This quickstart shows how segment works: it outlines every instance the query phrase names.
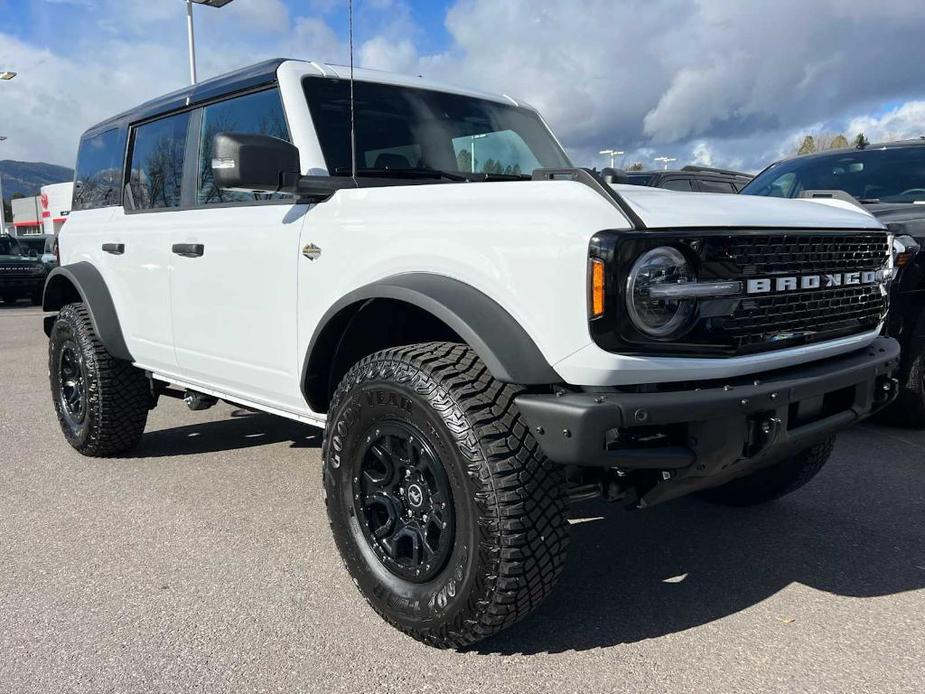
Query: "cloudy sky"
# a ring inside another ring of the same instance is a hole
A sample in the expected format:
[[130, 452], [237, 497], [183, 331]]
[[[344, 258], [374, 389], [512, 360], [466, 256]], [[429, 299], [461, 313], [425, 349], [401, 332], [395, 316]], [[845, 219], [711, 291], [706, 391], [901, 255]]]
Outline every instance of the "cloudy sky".
[[[925, 135], [925, 7], [922, 0], [892, 0], [888, 6], [864, 0], [355, 0], [356, 62], [361, 66], [412, 73], [515, 95], [540, 108], [578, 165], [604, 165], [598, 150], [611, 147], [627, 151], [626, 164], [638, 160], [651, 167], [656, 155], [677, 156], [679, 165], [692, 162], [754, 170], [791, 151], [803, 134], [821, 132], [865, 133], [871, 140]], [[0, 83], [0, 134], [10, 137], [0, 148], [0, 157], [73, 165], [79, 132], [103, 118], [185, 84], [188, 79], [184, 3], [179, 0], [0, 0], [0, 68], [18, 71], [16, 80]], [[196, 7], [200, 76], [207, 77], [266, 58], [281, 56], [336, 62], [347, 61], [346, 0], [235, 0], [223, 10]]]

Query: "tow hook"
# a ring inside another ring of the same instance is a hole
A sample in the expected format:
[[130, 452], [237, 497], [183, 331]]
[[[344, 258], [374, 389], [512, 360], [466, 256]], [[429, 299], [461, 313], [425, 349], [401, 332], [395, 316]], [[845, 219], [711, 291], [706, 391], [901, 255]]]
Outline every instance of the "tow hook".
[[895, 377], [883, 376], [877, 380], [874, 397], [875, 401], [878, 405], [884, 405], [892, 401], [898, 392], [899, 381]]
[[766, 415], [755, 420], [753, 432], [752, 444], [748, 447], [746, 455], [752, 457], [774, 444], [781, 434], [783, 427], [783, 423], [780, 417], [773, 415]]
[[184, 403], [193, 411], [205, 410], [210, 408], [217, 403], [217, 398], [192, 390], [186, 390], [183, 397]]

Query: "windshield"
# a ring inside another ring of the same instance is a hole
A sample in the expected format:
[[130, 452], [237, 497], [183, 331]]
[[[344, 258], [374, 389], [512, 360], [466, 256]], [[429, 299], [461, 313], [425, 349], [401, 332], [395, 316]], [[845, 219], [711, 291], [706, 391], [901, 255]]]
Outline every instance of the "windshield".
[[[357, 81], [354, 86], [357, 171], [371, 176], [384, 171], [417, 171], [434, 170], [463, 174], [494, 174], [512, 176], [529, 176], [535, 168], [562, 168], [572, 166], [565, 154], [534, 111], [488, 100], [423, 89]], [[349, 175], [351, 168], [349, 81], [308, 77], [304, 82], [305, 93], [329, 173], [333, 175]]]
[[23, 256], [23, 250], [16, 240], [8, 236], [0, 237], [0, 255], [13, 256]]
[[792, 198], [798, 197], [804, 190], [841, 190], [863, 201], [908, 202], [925, 201], [925, 147], [914, 146], [863, 150], [841, 150], [827, 155], [793, 159], [777, 163], [758, 176], [742, 190], [741, 194]]

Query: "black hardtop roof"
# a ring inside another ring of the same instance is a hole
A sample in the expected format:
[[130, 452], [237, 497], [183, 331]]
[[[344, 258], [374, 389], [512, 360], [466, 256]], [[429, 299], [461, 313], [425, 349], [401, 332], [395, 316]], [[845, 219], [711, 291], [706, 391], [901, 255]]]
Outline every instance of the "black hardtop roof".
[[85, 136], [116, 127], [124, 127], [129, 124], [191, 105], [207, 101], [231, 93], [270, 83], [276, 79], [276, 73], [280, 65], [290, 59], [277, 58], [268, 60], [197, 83], [156, 98], [95, 125], [86, 131]]

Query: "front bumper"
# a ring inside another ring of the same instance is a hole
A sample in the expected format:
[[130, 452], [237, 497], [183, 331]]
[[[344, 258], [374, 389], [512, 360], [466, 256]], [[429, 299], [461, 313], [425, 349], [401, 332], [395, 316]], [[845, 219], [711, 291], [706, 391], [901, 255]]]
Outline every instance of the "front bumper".
[[711, 486], [792, 454], [821, 441], [877, 411], [895, 398], [897, 387], [892, 375], [899, 362], [899, 344], [892, 338], [880, 337], [864, 349], [824, 361], [720, 382], [691, 383], [677, 388], [662, 387], [658, 392], [622, 392], [615, 390], [520, 395], [515, 402], [546, 456], [556, 463], [611, 468], [660, 470], [670, 478], [672, 470], [684, 470], [701, 481], [700, 487]]

